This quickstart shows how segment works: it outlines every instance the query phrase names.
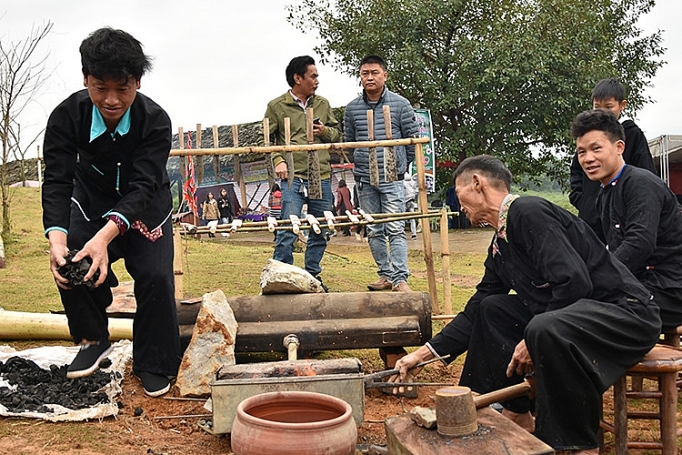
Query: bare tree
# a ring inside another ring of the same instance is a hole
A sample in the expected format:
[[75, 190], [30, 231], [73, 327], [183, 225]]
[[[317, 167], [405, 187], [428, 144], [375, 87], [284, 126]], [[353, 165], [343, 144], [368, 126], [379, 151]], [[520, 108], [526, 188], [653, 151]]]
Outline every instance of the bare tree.
[[[49, 22], [32, 29], [30, 35], [24, 39], [13, 41], [0, 36], [0, 141], [2, 141], [2, 154], [0, 164], [0, 191], [2, 210], [2, 239], [6, 242], [11, 238], [11, 222], [10, 209], [11, 195], [9, 187], [9, 181], [8, 164], [12, 158], [23, 157], [28, 146], [22, 147], [20, 143], [21, 130], [20, 117], [22, 113], [35, 99], [39, 94], [47, 79], [46, 61], [48, 54], [38, 59], [34, 56], [40, 44], [48, 35], [53, 27], [53, 23]], [[34, 143], [37, 139], [37, 135], [30, 143]]]

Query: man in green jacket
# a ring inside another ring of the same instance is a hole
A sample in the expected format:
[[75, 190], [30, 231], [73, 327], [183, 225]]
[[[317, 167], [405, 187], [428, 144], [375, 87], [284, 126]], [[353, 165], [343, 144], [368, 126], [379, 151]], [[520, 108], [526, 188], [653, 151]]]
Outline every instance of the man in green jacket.
[[[312, 108], [314, 116], [318, 120], [313, 125], [314, 143], [325, 143], [340, 142], [342, 135], [327, 99], [315, 94], [319, 84], [317, 71], [314, 59], [309, 56], [300, 56], [292, 59], [286, 69], [286, 78], [291, 89], [268, 103], [265, 115], [269, 122], [271, 144], [285, 145], [285, 117], [290, 119], [291, 145], [307, 144], [306, 125], [306, 109]], [[328, 151], [319, 151], [322, 199], [313, 199], [309, 198], [308, 167], [308, 156], [306, 152], [294, 152], [294, 169], [289, 169], [282, 154], [274, 154], [272, 158], [276, 176], [282, 180], [281, 188], [282, 196], [281, 219], [289, 219], [290, 215], [301, 216], [303, 204], [307, 204], [307, 213], [322, 218], [324, 210], [331, 210], [333, 199], [330, 180], [331, 170]], [[311, 230], [309, 234], [305, 254], [305, 269], [319, 280], [321, 271], [320, 262], [326, 248], [325, 230], [318, 234]], [[291, 231], [277, 231], [276, 243], [273, 259], [293, 265], [293, 252], [296, 235]], [[291, 187], [287, 181], [290, 172], [295, 173]]]

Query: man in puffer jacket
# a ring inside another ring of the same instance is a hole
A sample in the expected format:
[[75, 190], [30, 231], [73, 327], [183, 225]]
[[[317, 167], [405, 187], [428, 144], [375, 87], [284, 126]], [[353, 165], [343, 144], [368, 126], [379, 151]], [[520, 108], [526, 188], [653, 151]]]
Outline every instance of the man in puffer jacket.
[[[408, 100], [401, 96], [388, 90], [385, 85], [388, 74], [385, 62], [379, 56], [369, 55], [363, 59], [360, 65], [360, 77], [364, 92], [346, 107], [344, 119], [344, 135], [346, 141], [368, 141], [367, 110], [374, 111], [374, 140], [387, 140], [383, 111], [384, 106], [390, 106], [392, 139], [416, 137], [418, 130], [413, 110]], [[371, 186], [370, 179], [369, 152], [368, 148], [358, 148], [354, 150], [354, 173], [359, 195], [361, 208], [368, 213], [400, 213], [405, 211], [405, 197], [402, 179], [409, 165], [414, 159], [414, 146], [394, 147], [396, 170], [399, 181], [388, 182], [384, 173], [384, 149], [380, 147], [376, 148], [379, 176], [379, 186]], [[410, 292], [407, 280], [409, 273], [407, 262], [407, 243], [403, 221], [368, 225], [368, 240], [371, 252], [378, 267], [379, 280], [368, 285], [369, 290], [384, 290], [391, 289], [398, 292]]]

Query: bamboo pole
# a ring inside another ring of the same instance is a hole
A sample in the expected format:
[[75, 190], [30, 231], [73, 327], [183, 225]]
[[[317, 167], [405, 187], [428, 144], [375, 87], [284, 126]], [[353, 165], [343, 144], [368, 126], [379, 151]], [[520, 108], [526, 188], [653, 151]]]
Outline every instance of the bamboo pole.
[[[427, 214], [414, 214], [414, 212], [408, 212], [401, 216], [393, 216], [376, 219], [372, 221], [364, 220], [355, 223], [350, 221], [340, 222], [335, 222], [333, 226], [338, 227], [353, 226], [384, 223], [398, 221], [405, 221], [411, 219], [419, 219], [433, 217], [440, 217], [440, 212], [430, 212]], [[206, 226], [195, 227], [191, 232], [187, 231], [180, 232], [185, 235], [191, 235], [212, 232], [216, 233], [225, 232], [232, 232], [232, 224], [218, 224], [214, 230]], [[236, 232], [260, 232], [268, 230], [267, 222], [247, 222], [238, 228]], [[278, 225], [273, 229], [278, 230], [292, 230], [291, 220], [278, 220]], [[297, 229], [302, 230], [312, 229], [312, 226], [304, 219], [297, 225]], [[316, 218], [321, 224], [325, 221], [324, 219]], [[383, 215], [398, 215], [391, 213]]]
[[[0, 320], [0, 339], [9, 340], [72, 340], [66, 316], [62, 314], [38, 313], [7, 311], [3, 311]], [[111, 341], [123, 339], [132, 339], [132, 331], [133, 319], [121, 318], [108, 318], [108, 327]]]
[[442, 269], [443, 291], [443, 305], [442, 310], [448, 314], [452, 313], [451, 289], [450, 268], [450, 256], [448, 232], [448, 212], [446, 208], [443, 208], [441, 212], [440, 224], [441, 244], [441, 261]]
[[[375, 147], [370, 146], [368, 153], [369, 164], [370, 180], [370, 186], [378, 187], [380, 182], [378, 164], [377, 153]], [[366, 114], [367, 118], [368, 138], [370, 142], [374, 141], [375, 137], [374, 132], [374, 121], [373, 110], [367, 110]]]
[[[205, 155], [212, 155], [216, 154], [223, 155], [255, 154], [272, 153], [297, 152], [306, 152], [309, 150], [318, 150], [338, 151], [346, 149], [374, 147], [397, 146], [404, 146], [428, 143], [430, 139], [426, 137], [421, 137], [417, 138], [405, 138], [388, 140], [333, 143], [321, 143], [306, 145], [272, 145], [268, 147], [256, 147], [252, 146], [242, 147], [226, 147], [202, 149], [174, 149], [170, 151], [170, 156]], [[234, 125], [233, 130], [237, 127]]]
[[[220, 155], [213, 155], [213, 166], [214, 174], [216, 179], [216, 183], [220, 183]], [[219, 148], [219, 138], [218, 129], [217, 125], [213, 125], [212, 130], [213, 136], [213, 140], [214, 148]]]
[[180, 229], [175, 228], [173, 231], [173, 239], [174, 253], [173, 266], [174, 270], [175, 298], [177, 300], [181, 300], [184, 298], [183, 289], [183, 280], [182, 251], [182, 241], [180, 233]]
[[[241, 162], [240, 157], [241, 156], [237, 155], [234, 160], [235, 174], [235, 178], [238, 182], [240, 189], [241, 196], [242, 202], [242, 208], [247, 208], [248, 204], [247, 196], [246, 191], [246, 187], [241, 169]], [[238, 129], [238, 125], [233, 125], [232, 128], [233, 140], [234, 148], [237, 149], [239, 144]]]
[[[267, 159], [268, 190], [271, 192], [274, 185], [274, 167], [271, 154]], [[269, 118], [265, 117], [263, 120], [263, 137], [265, 146], [270, 146], [270, 131]]]
[[[197, 155], [195, 162], [195, 173], [197, 180], [197, 187], [201, 186], [204, 176], [204, 164], [203, 155]], [[199, 122], [196, 126], [196, 144], [198, 148], [202, 148], [202, 126]]]
[[[432, 304], [432, 312], [436, 314], [442, 314], [438, 300], [432, 249], [430, 223], [422, 222], [422, 235], [424, 246], [424, 258], [427, 270], [427, 276], [428, 286]], [[428, 213], [428, 206], [424, 168], [424, 159], [422, 143], [420, 142], [415, 144], [415, 161], [417, 169], [419, 194], [419, 206], [422, 213]]]

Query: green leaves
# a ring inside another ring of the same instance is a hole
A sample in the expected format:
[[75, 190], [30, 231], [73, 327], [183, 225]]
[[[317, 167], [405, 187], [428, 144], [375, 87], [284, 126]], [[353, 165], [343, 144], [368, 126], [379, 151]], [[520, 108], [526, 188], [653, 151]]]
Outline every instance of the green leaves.
[[568, 172], [568, 158], [574, 147], [568, 132], [571, 121], [580, 112], [591, 107], [590, 93], [595, 83], [605, 77], [617, 76], [630, 88], [628, 100], [632, 115], [648, 101], [641, 94], [663, 63], [658, 59], [663, 53], [660, 33], [645, 37], [636, 26], [638, 18], [653, 6], [654, 0], [303, 0], [297, 5], [288, 7], [290, 22], [304, 32], [318, 32], [321, 43], [316, 49], [324, 62], [347, 74], [357, 75], [359, 61], [370, 52], [382, 55], [389, 64], [389, 87], [422, 107], [431, 109], [439, 158], [460, 161], [467, 156], [485, 153], [497, 155], [505, 161], [515, 175], [548, 175], [564, 183]]

